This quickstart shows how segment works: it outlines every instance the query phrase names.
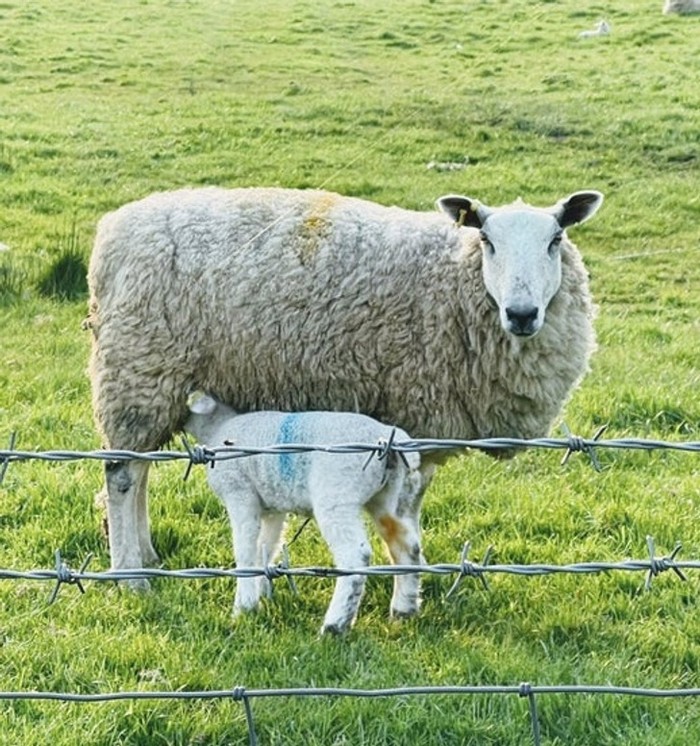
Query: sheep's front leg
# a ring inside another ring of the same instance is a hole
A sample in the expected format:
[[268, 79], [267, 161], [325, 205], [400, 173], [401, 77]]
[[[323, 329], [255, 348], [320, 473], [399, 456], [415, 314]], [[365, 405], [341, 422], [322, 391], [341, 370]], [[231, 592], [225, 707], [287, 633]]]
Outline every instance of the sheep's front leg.
[[[346, 509], [331, 506], [314, 512], [320, 530], [332, 553], [335, 566], [341, 569], [354, 569], [368, 566], [371, 556], [371, 551], [358, 506]], [[332, 599], [325, 616], [321, 631], [323, 633], [339, 634], [348, 630], [353, 623], [358, 612], [366, 580], [364, 575], [341, 576], [337, 579]]]
[[136, 500], [138, 535], [141, 558], [144, 566], [153, 566], [158, 564], [160, 559], [152, 543], [148, 505], [148, 494], [147, 487], [149, 464], [145, 461], [143, 465], [145, 468], [140, 472], [136, 494]]
[[[113, 461], [105, 463], [107, 494], [108, 533], [112, 570], [139, 569], [157, 557], [151, 545], [147, 519], [145, 527], [141, 525], [146, 499], [145, 495], [148, 469], [148, 464], [140, 461], [119, 462]], [[146, 590], [150, 586], [146, 579], [126, 581], [129, 586], [138, 590]]]

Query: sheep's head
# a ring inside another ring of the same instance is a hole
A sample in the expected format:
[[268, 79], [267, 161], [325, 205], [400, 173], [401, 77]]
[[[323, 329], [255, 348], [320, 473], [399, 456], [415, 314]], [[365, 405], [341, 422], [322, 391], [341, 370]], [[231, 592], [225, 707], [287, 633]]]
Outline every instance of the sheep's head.
[[542, 328], [547, 308], [561, 285], [561, 247], [566, 227], [583, 222], [592, 216], [601, 205], [603, 197], [597, 190], [573, 193], [550, 208], [534, 208], [520, 201], [504, 207], [491, 208], [469, 197], [450, 195], [440, 198], [436, 204], [459, 225], [479, 229], [483, 256], [483, 276], [486, 289], [498, 308], [501, 325], [506, 332], [521, 337], [532, 337]]

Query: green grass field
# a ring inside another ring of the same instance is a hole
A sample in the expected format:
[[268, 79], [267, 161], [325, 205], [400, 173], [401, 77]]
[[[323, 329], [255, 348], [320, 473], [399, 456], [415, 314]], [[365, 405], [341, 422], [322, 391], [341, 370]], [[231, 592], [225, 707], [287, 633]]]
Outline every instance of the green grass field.
[[[597, 218], [570, 233], [586, 258], [597, 302], [599, 349], [589, 375], [562, 415], [571, 430], [585, 436], [608, 422], [607, 436], [697, 440], [700, 421], [700, 158], [699, 17], [662, 17], [660, 0], [582, 3], [578, 0], [388, 0], [384, 1], [250, 0], [6, 0], [0, 11], [0, 449], [16, 430], [18, 449], [97, 449], [86, 372], [90, 336], [80, 328], [87, 309], [83, 271], [100, 214], [157, 189], [200, 184], [319, 187], [427, 211], [439, 195], [457, 191], [497, 205], [521, 197], [545, 205], [579, 188], [604, 191], [607, 201]], [[357, 625], [345, 639], [319, 639], [317, 633], [333, 587], [328, 579], [300, 579], [298, 598], [280, 581], [273, 602], [234, 625], [230, 616], [232, 582], [158, 580], [151, 595], [133, 595], [107, 583], [87, 583], [85, 596], [69, 586], [49, 607], [50, 583], [0, 580], [0, 690], [86, 693], [317, 686], [367, 688], [433, 685], [589, 684], [668, 688], [700, 687], [699, 575], [690, 571], [687, 584], [667, 572], [644, 593], [644, 574], [490, 578], [490, 591], [469, 579], [446, 601], [452, 577], [425, 576], [422, 615], [400, 625], [387, 619], [391, 580], [371, 578]], [[617, 561], [646, 557], [645, 536], [653, 535], [660, 556], [682, 541], [681, 559], [700, 559], [698, 456], [673, 452], [600, 451], [601, 474], [579, 455], [560, 468], [560, 451], [530, 451], [507, 463], [472, 453], [442, 468], [424, 505], [424, 549], [429, 563], [456, 563], [467, 539], [477, 561], [493, 543], [497, 563]], [[487, 744], [502, 746], [533, 742], [526, 700], [476, 695], [430, 698], [257, 700], [252, 704], [260, 744]], [[243, 707], [234, 701], [73, 704], [0, 701], [0, 743], [63, 746], [75, 744], [246, 744], [248, 736]], [[12, 464], [0, 489], [0, 569], [53, 568], [56, 548], [73, 568], [93, 551], [91, 570], [108, 569], [109, 559], [93, 497], [102, 485], [98, 462]], [[537, 698], [543, 745], [684, 745], [700, 741], [700, 700], [550, 694]], [[166, 569], [231, 566], [230, 536], [223, 508], [207, 491], [201, 469], [183, 484], [181, 464], [151, 470], [153, 533]], [[308, 527], [290, 550], [295, 567], [331, 562], [315, 528]], [[576, 36], [605, 16], [613, 28], [610, 37], [582, 40]], [[457, 161], [461, 171], [427, 167]]]

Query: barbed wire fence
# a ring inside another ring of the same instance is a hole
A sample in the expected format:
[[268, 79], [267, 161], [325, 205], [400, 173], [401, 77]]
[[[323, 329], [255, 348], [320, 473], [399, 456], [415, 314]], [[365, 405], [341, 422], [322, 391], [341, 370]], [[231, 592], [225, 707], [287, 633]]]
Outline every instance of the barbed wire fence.
[[[222, 578], [263, 577], [268, 578], [271, 593], [274, 580], [285, 578], [296, 594], [295, 577], [336, 578], [349, 575], [382, 576], [414, 573], [456, 576], [445, 597], [452, 597], [465, 578], [475, 578], [488, 590], [487, 575], [498, 573], [531, 577], [558, 574], [596, 574], [622, 571], [645, 573], [644, 588], [648, 590], [654, 577], [671, 569], [684, 582], [686, 570], [700, 570], [700, 560], [679, 560], [681, 545], [677, 543], [670, 555], [658, 557], [653, 537], [647, 536], [647, 558], [611, 562], [605, 561], [568, 564], [491, 564], [492, 547], [488, 547], [481, 562], [470, 561], [471, 542], [464, 543], [459, 563], [415, 566], [381, 565], [357, 568], [315, 567], [291, 567], [286, 546], [280, 563], [258, 567], [224, 569], [199, 567], [180, 570], [138, 569], [92, 572], [87, 569], [93, 556], [86, 557], [78, 570], [73, 570], [56, 550], [54, 568], [23, 571], [0, 568], [0, 580], [42, 581], [54, 584], [48, 603], [54, 603], [63, 585], [75, 585], [82, 594], [85, 582], [118, 582], [159, 578], [190, 580]], [[563, 464], [576, 452], [586, 453], [596, 471], [601, 469], [596, 449], [671, 450], [692, 453], [700, 452], [700, 442], [676, 442], [633, 438], [602, 440], [603, 427], [590, 440], [573, 435], [564, 427], [566, 438], [446, 440], [430, 439], [396, 441], [394, 435], [377, 443], [351, 443], [334, 445], [284, 444], [255, 448], [234, 445], [212, 448], [191, 444], [183, 437], [183, 450], [140, 452], [121, 450], [75, 451], [15, 451], [16, 435], [12, 432], [8, 450], [0, 450], [0, 486], [11, 463], [34, 461], [70, 462], [84, 459], [117, 462], [136, 460], [152, 462], [181, 461], [186, 463], [185, 480], [196, 465], [214, 465], [219, 461], [258, 455], [298, 454], [312, 452], [337, 453], [367, 453], [368, 458], [387, 459], [390, 453], [399, 458], [409, 452], [456, 451], [474, 449], [486, 451], [537, 448], [564, 450]], [[30, 691], [0, 691], [0, 700], [11, 701], [31, 700], [85, 703], [145, 700], [201, 700], [226, 699], [241, 703], [244, 710], [250, 746], [257, 746], [258, 741], [251, 701], [260, 698], [339, 697], [376, 698], [439, 695], [514, 695], [527, 700], [533, 744], [542, 745], [541, 728], [536, 698], [550, 694], [587, 694], [660, 698], [700, 697], [700, 689], [664, 689], [587, 685], [534, 685], [524, 681], [518, 685], [424, 686], [377, 689], [317, 688], [248, 689], [242, 686], [221, 690], [191, 691], [126, 691], [95, 694]]]

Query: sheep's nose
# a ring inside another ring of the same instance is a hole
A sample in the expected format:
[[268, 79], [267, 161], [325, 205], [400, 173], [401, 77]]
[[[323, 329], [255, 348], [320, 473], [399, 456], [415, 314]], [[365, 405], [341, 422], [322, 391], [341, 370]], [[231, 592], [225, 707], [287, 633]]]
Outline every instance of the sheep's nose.
[[508, 307], [504, 310], [512, 333], [519, 336], [531, 336], [536, 331], [535, 327], [535, 323], [538, 317], [539, 309], [536, 307]]

